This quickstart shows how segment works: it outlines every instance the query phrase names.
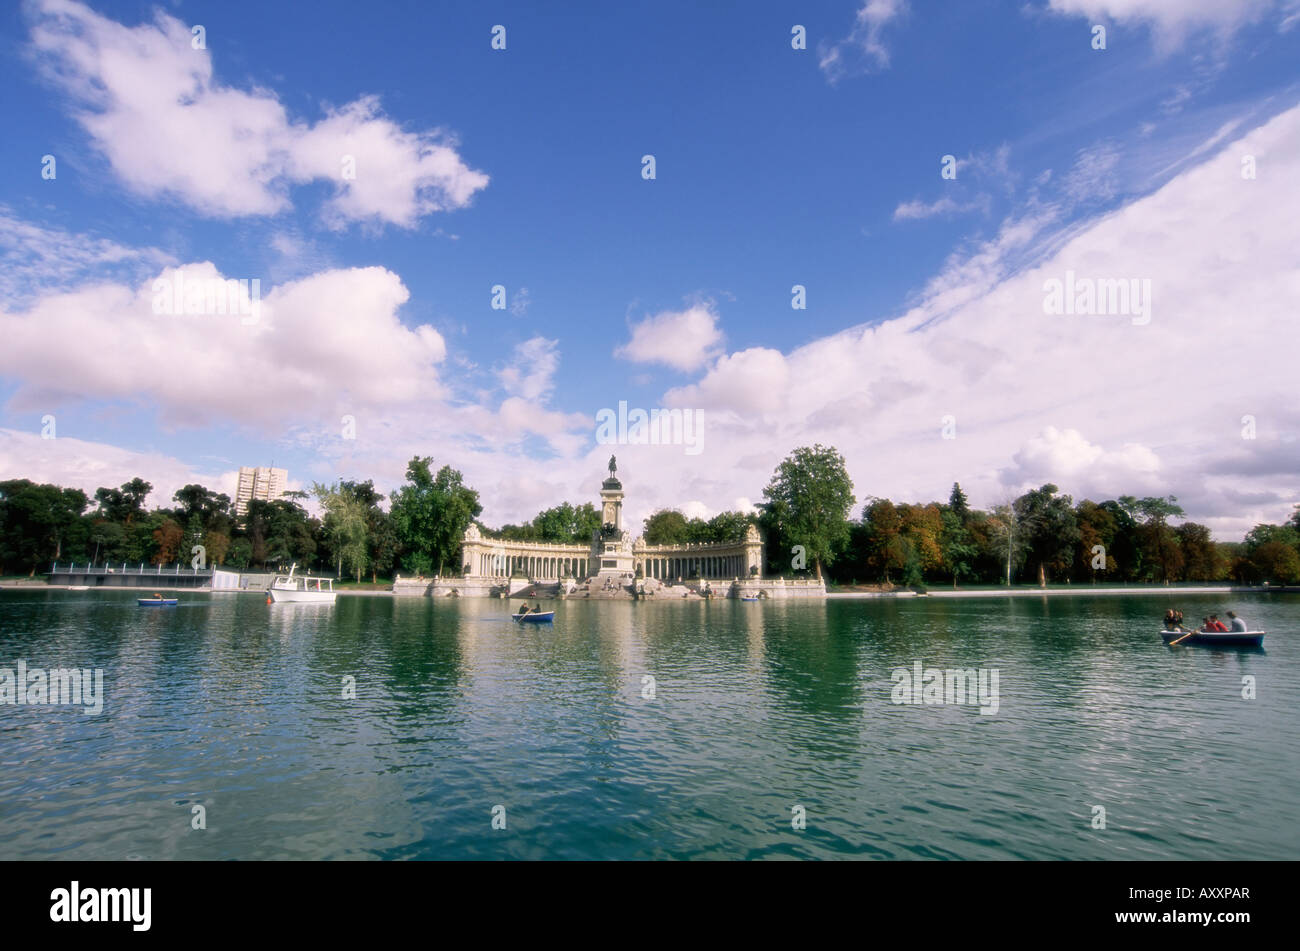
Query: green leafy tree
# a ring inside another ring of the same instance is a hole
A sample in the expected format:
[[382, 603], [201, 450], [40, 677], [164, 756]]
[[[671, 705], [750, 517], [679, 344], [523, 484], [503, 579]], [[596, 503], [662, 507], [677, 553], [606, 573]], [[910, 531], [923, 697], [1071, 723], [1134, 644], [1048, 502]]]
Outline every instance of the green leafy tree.
[[37, 484], [25, 479], [0, 482], [0, 524], [4, 525], [0, 538], [0, 570], [23, 570], [33, 575], [38, 568], [45, 570], [52, 563], [65, 557], [65, 550], [78, 555], [84, 551], [90, 525], [82, 516], [89, 503], [85, 493], [77, 489], [67, 489], [51, 484]]
[[447, 564], [459, 564], [457, 557], [465, 531], [482, 510], [476, 491], [464, 485], [462, 474], [444, 465], [435, 475], [431, 473], [431, 459], [416, 457], [410, 461], [406, 474], [407, 483], [394, 493], [391, 513], [398, 539], [404, 550], [403, 563], [406, 570], [423, 574], [429, 572], [435, 565], [440, 575]]
[[709, 519], [707, 523], [708, 541], [715, 543], [724, 543], [734, 541], [745, 537], [749, 527], [758, 523], [756, 514], [732, 510], [721, 512]]
[[1135, 501], [1130, 497], [1121, 497], [1120, 501], [1133, 511], [1139, 520], [1138, 541], [1142, 551], [1146, 577], [1151, 580], [1166, 581], [1178, 580], [1184, 568], [1184, 556], [1176, 534], [1166, 521], [1171, 517], [1181, 517], [1185, 514], [1174, 496], [1164, 497], [1146, 497]]
[[319, 526], [292, 496], [271, 501], [255, 499], [249, 501], [246, 516], [246, 526], [251, 548], [252, 565], [270, 568], [286, 567], [292, 563], [309, 568], [314, 566], [318, 544], [316, 538]]
[[1135, 517], [1136, 501], [1133, 497], [1125, 496], [1118, 500], [1107, 500], [1099, 503], [1098, 508], [1110, 515], [1114, 525], [1111, 543], [1107, 548], [1108, 561], [1113, 557], [1116, 563], [1115, 570], [1123, 580], [1133, 580], [1143, 577], [1146, 567], [1139, 536], [1139, 523]]
[[121, 523], [128, 528], [134, 524], [135, 520], [145, 514], [144, 502], [153, 488], [151, 484], [137, 477], [124, 484], [118, 489], [101, 488], [96, 491], [95, 498], [99, 507], [99, 514], [110, 521]]
[[664, 509], [654, 513], [645, 520], [643, 537], [647, 545], [679, 545], [687, 542], [687, 520], [683, 513], [674, 509]]
[[787, 544], [804, 546], [807, 558], [813, 562], [818, 579], [822, 578], [822, 565], [833, 563], [849, 540], [849, 519], [854, 500], [852, 485], [842, 456], [834, 448], [819, 445], [798, 448], [778, 466], [771, 481], [764, 490], [765, 511], [773, 518]]
[[341, 577], [345, 563], [358, 582], [369, 563], [369, 529], [368, 508], [364, 494], [358, 494], [353, 485], [346, 488], [313, 483], [312, 492], [324, 512], [323, 532], [336, 558], [336, 573]]
[[954, 482], [950, 494], [948, 508], [960, 521], [963, 525], [971, 518], [971, 512], [966, 495], [958, 483]]
[[1017, 571], [1023, 563], [1028, 544], [1027, 538], [1029, 526], [1025, 525], [1022, 513], [1015, 504], [1004, 504], [995, 507], [988, 520], [989, 539], [994, 550], [1005, 568], [1004, 583], [1010, 586]]
[[1185, 522], [1174, 529], [1181, 550], [1184, 566], [1183, 575], [1186, 579], [1196, 581], [1211, 581], [1226, 577], [1227, 567], [1226, 561], [1220, 553], [1208, 527], [1194, 522]]
[[600, 514], [590, 502], [577, 506], [566, 502], [541, 512], [532, 520], [533, 538], [546, 542], [560, 544], [588, 543], [593, 534], [601, 528]]
[[1048, 483], [1019, 497], [1012, 506], [1016, 516], [1028, 563], [1035, 566], [1040, 586], [1046, 584], [1049, 574], [1067, 573], [1074, 560], [1075, 549], [1080, 537], [1071, 497], [1057, 495], [1057, 486]]
[[[971, 578], [975, 576], [979, 550], [966, 523], [971, 518], [968, 508], [964, 519], [950, 500], [950, 505], [941, 511], [942, 529], [940, 539], [943, 563], [951, 576], [954, 588], [962, 577]], [[954, 494], [960, 490], [954, 484]]]
[[1293, 584], [1300, 580], [1300, 556], [1293, 547], [1280, 540], [1271, 540], [1256, 546], [1248, 557], [1253, 576], [1261, 580], [1284, 584]]
[[[1076, 522], [1080, 533], [1075, 564], [1075, 577], [1088, 578], [1095, 582], [1099, 576], [1108, 575], [1118, 569], [1118, 563], [1113, 552], [1118, 526], [1113, 511], [1086, 499], [1076, 507]], [[1099, 555], [1105, 555], [1100, 565], [1093, 566]], [[1095, 551], [1100, 546], [1101, 552]]]

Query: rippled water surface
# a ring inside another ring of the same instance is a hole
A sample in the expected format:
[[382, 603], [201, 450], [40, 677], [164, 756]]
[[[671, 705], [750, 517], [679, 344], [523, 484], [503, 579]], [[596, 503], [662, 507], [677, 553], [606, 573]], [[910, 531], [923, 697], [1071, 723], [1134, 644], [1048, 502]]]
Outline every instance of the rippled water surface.
[[[132, 593], [38, 591], [0, 591], [0, 666], [103, 668], [107, 703], [99, 717], [68, 707], [0, 706], [0, 859], [539, 858], [1294, 858], [1300, 855], [1300, 596], [1253, 596], [1236, 603], [1239, 613], [1270, 632], [1263, 651], [1164, 647], [1156, 633], [1164, 600], [1116, 597], [791, 603], [558, 603], [555, 626], [515, 626], [503, 602], [341, 597], [335, 607], [270, 605], [254, 595], [183, 594], [176, 609], [138, 609]], [[927, 666], [998, 669], [999, 710], [989, 717], [973, 706], [893, 704], [891, 670]], [[1230, 606], [1217, 598], [1183, 597], [1188, 618]], [[190, 828], [195, 803], [205, 806], [207, 829]], [[807, 810], [807, 829], [791, 829], [795, 804]], [[1106, 829], [1092, 829], [1095, 805], [1106, 808]], [[506, 829], [492, 829], [493, 807], [504, 806]], [[1246, 676], [1255, 678], [1258, 699], [1241, 698]], [[355, 700], [342, 696], [348, 677], [355, 678]], [[654, 677], [654, 699], [644, 698], [645, 677]]]

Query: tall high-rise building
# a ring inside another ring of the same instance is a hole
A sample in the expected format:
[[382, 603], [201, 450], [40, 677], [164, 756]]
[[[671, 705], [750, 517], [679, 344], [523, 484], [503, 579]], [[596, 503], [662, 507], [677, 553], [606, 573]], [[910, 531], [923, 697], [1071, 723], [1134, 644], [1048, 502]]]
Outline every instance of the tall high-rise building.
[[272, 501], [282, 497], [287, 487], [287, 470], [280, 468], [258, 467], [240, 467], [239, 477], [235, 500], [235, 510], [238, 517], [246, 514], [248, 503], [254, 499]]

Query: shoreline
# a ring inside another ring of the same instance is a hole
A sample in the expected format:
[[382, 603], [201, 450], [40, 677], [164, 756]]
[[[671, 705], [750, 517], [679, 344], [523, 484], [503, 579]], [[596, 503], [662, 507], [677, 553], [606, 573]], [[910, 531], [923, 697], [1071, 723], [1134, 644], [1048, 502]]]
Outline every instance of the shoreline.
[[[1300, 586], [1247, 586], [1224, 584], [1224, 585], [1109, 587], [1104, 588], [1076, 587], [989, 589], [939, 589], [920, 594], [909, 590], [887, 591], [850, 591], [828, 592], [821, 598], [809, 598], [805, 600], [830, 600], [1019, 598], [1110, 596], [1152, 596], [1175, 597], [1183, 595], [1246, 595], [1300, 593]], [[6, 580], [0, 582], [0, 590], [51, 590], [97, 592], [127, 592], [158, 591], [207, 594], [258, 595], [265, 597], [266, 591], [157, 586], [151, 588], [123, 586], [92, 586], [84, 588], [66, 585], [53, 585], [42, 582]], [[379, 589], [337, 590], [338, 597], [395, 597], [395, 591]], [[717, 600], [736, 600], [729, 598], [721, 598]]]
[[909, 591], [887, 592], [828, 592], [825, 597], [829, 599], [947, 598], [955, 599], [986, 598], [1076, 596], [1153, 596], [1176, 597], [1182, 595], [1300, 593], [1300, 587], [1288, 586], [1243, 586], [1231, 585], [1153, 586], [1106, 588], [1079, 587], [1075, 588], [1025, 588], [965, 590], [961, 589], [931, 590], [924, 594]]

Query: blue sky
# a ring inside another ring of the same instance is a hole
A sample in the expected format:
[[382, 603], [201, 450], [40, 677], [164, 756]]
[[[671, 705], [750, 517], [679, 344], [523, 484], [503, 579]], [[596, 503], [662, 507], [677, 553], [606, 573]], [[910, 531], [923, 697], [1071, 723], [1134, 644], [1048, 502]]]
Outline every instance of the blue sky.
[[[1188, 308], [1162, 312], [1149, 333], [1121, 320], [1071, 341], [1030, 309], [1025, 332], [1001, 333], [980, 316], [1036, 268], [1100, 267], [1099, 278], [1152, 275], [1161, 289], [1183, 279], [1141, 258], [1142, 235], [1223, 235], [1223, 222], [1195, 213], [1206, 166], [1254, 131], [1271, 128], [1279, 155], [1242, 198], [1263, 208], [1296, 207], [1296, 178], [1278, 174], [1300, 95], [1300, 6], [1290, 0], [1043, 0], [930, 4], [904, 2], [573, 4], [560, 14], [526, 4], [77, 3], [41, 0], [0, 13], [3, 96], [0, 317], [13, 344], [0, 362], [0, 473], [95, 487], [142, 474], [166, 494], [187, 480], [226, 488], [239, 464], [286, 465], [294, 483], [368, 476], [391, 489], [414, 452], [456, 465], [483, 494], [490, 524], [592, 496], [609, 448], [595, 442], [595, 414], [615, 405], [693, 407], [709, 419], [707, 450], [694, 459], [675, 447], [624, 446], [637, 515], [668, 503], [704, 514], [757, 500], [775, 463], [797, 445], [831, 441], [847, 454], [859, 495], [929, 500], [959, 478], [982, 505], [1048, 477], [1076, 496], [1174, 491], [1223, 538], [1288, 512], [1295, 499], [1295, 421], [1282, 380], [1257, 371], [1249, 397], [1168, 401], [1189, 375], [1225, 356], [1222, 344], [1164, 359], [1206, 333]], [[222, 278], [259, 279], [271, 312], [254, 333], [228, 318], [142, 314], [139, 296], [165, 269], [209, 263]], [[1264, 254], [1232, 260], [1227, 281], [1281, 288], [1280, 310], [1235, 327], [1246, 359], [1283, 331], [1296, 302], [1294, 273]], [[1295, 214], [1265, 223], [1250, 205], [1239, 210], [1247, 238], [1275, 251], [1296, 240]], [[940, 324], [926, 357], [956, 346], [943, 384], [911, 358], [917, 332]], [[1192, 251], [1224, 264], [1209, 240], [1169, 258], [1202, 275]], [[1160, 194], [1188, 214], [1138, 220]], [[1087, 248], [1121, 218], [1135, 237]], [[331, 171], [344, 153], [358, 157], [355, 185]], [[1139, 357], [1158, 374], [1112, 364], [1117, 351]], [[957, 417], [957, 439], [939, 440], [940, 418]], [[956, 181], [940, 178], [941, 156], [958, 158]], [[357, 439], [339, 439], [341, 415], [356, 418]], [[807, 287], [807, 309], [791, 309], [792, 285]], [[807, 50], [791, 49], [793, 25], [806, 28]], [[187, 43], [192, 25], [204, 26], [206, 50]], [[506, 27], [506, 49], [490, 48], [494, 24]], [[655, 156], [656, 179], [642, 179], [642, 155]], [[57, 420], [57, 438], [40, 440], [45, 415]], [[1256, 416], [1257, 436], [1242, 439], [1242, 416]], [[1106, 49], [1092, 49], [1093, 25], [1106, 27]], [[45, 154], [57, 160], [55, 179], [40, 176]], [[489, 307], [497, 283], [512, 307]]]

